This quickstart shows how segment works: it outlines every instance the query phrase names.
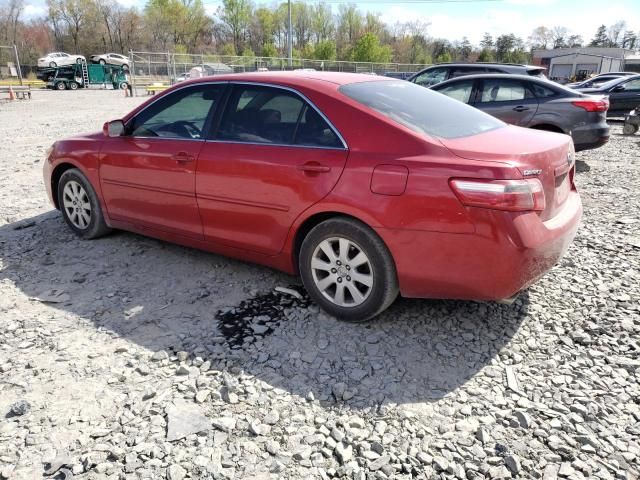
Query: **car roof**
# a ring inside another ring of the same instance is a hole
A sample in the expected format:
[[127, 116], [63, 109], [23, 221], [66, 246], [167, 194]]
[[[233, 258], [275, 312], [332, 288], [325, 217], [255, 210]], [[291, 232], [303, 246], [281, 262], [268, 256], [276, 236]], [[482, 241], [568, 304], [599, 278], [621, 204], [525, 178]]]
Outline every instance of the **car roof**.
[[181, 84], [182, 86], [192, 84], [205, 82], [209, 81], [228, 82], [270, 83], [280, 85], [294, 87], [316, 87], [321, 90], [326, 89], [333, 90], [340, 86], [347, 84], [376, 81], [396, 82], [399, 80], [383, 76], [360, 74], [356, 73], [307, 71], [278, 71], [270, 72], [227, 73], [190, 80]]
[[546, 85], [550, 84], [553, 86], [559, 86], [559, 85], [542, 78], [529, 76], [529, 75], [510, 74], [492, 73], [486, 74], [462, 75], [433, 85], [429, 87], [433, 89], [442, 85], [453, 83], [457, 81], [472, 79], [512, 79], [525, 81], [529, 81]]

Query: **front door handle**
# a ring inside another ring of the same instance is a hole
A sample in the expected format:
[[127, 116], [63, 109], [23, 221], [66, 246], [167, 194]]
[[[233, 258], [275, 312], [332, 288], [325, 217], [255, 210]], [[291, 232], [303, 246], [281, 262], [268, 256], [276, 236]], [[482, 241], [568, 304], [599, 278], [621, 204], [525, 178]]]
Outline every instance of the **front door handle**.
[[330, 172], [331, 168], [320, 164], [315, 162], [311, 162], [304, 164], [297, 167], [299, 171], [300, 170], [306, 173], [325, 173]]
[[176, 162], [181, 163], [186, 163], [191, 162], [195, 160], [195, 157], [191, 155], [186, 152], [179, 152], [172, 157]]
[[529, 107], [523, 106], [518, 106], [512, 109], [515, 111], [518, 112], [523, 112], [529, 110]]

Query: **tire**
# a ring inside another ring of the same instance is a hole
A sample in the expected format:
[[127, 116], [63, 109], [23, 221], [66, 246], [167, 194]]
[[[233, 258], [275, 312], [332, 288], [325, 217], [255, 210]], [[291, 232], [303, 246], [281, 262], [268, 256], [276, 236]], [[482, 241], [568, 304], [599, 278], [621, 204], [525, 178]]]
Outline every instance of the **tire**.
[[107, 62], [103, 59], [100, 59], [99, 62], [100, 65], [105, 65], [106, 63]]
[[126, 82], [122, 82], [119, 84], [119, 88], [122, 90], [126, 90], [128, 87], [128, 83]]
[[77, 64], [82, 64], [83, 62], [84, 61], [80, 58], [77, 58], [76, 61]]
[[111, 231], [105, 221], [98, 198], [89, 181], [80, 170], [73, 168], [64, 172], [60, 178], [57, 189], [58, 203], [64, 219], [67, 224], [78, 237], [85, 239], [94, 239], [105, 235]]
[[623, 135], [634, 135], [640, 128], [640, 126], [627, 123], [625, 123], [623, 127]]
[[123, 64], [122, 67], [124, 71], [129, 71], [129, 66], [127, 64]]
[[[391, 305], [398, 295], [398, 285], [395, 264], [385, 244], [375, 232], [361, 222], [343, 217], [336, 217], [320, 223], [309, 232], [302, 243], [299, 256], [299, 270], [304, 285], [311, 298], [328, 313], [342, 320], [350, 322], [363, 322], [375, 317]], [[329, 248], [333, 250], [332, 256], [326, 253]]]
[[65, 90], [67, 88], [65, 83], [63, 82], [58, 82], [55, 84], [55, 88], [58, 90]]
[[50, 68], [56, 68], [57, 66], [58, 65], [54, 62], [50, 62], [49, 65]]
[[71, 82], [69, 82], [69, 89], [72, 90], [77, 90], [79, 87], [78, 83], [73, 81]]

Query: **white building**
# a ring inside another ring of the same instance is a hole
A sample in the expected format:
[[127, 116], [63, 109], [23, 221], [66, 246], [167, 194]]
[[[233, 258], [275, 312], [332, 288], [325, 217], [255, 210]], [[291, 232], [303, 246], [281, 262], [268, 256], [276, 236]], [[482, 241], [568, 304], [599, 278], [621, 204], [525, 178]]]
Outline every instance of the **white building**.
[[[627, 60], [635, 57], [635, 51], [620, 48], [586, 47], [580, 48], [568, 48], [548, 50], [536, 50], [533, 54], [533, 63], [547, 68], [547, 74], [549, 78], [560, 82], [566, 82], [572, 79], [578, 79], [587, 78], [594, 74], [625, 71]], [[633, 68], [633, 61], [627, 66]], [[637, 67], [640, 68], [640, 60]]]

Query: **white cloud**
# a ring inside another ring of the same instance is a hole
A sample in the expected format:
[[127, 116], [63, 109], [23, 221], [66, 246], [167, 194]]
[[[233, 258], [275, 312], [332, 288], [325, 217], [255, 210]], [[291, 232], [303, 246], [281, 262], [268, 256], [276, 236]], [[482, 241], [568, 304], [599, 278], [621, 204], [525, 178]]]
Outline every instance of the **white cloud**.
[[44, 5], [40, 5], [28, 4], [24, 6], [23, 17], [29, 19], [39, 17], [44, 15], [47, 13], [47, 9]]

